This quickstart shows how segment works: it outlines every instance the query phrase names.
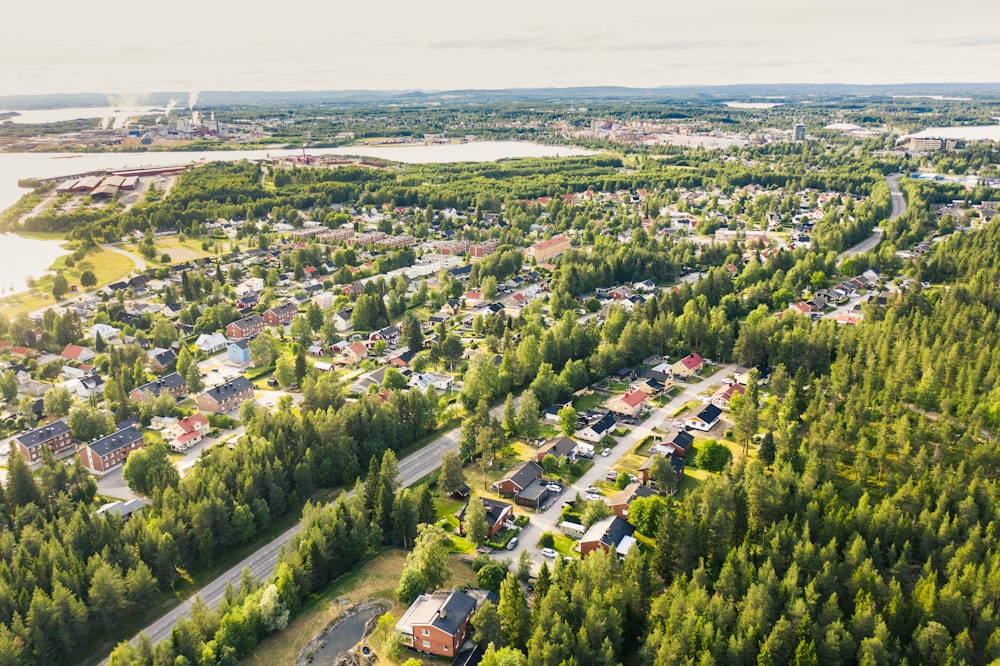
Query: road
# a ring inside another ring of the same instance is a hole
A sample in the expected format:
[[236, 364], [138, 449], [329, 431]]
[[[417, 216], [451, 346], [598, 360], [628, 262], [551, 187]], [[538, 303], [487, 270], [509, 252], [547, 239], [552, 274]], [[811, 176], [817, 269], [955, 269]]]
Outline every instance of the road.
[[[593, 466], [575, 483], [568, 487], [546, 508], [539, 513], [531, 514], [529, 524], [518, 533], [518, 546], [511, 551], [497, 551], [491, 555], [498, 559], [511, 559], [516, 563], [522, 551], [527, 549], [532, 559], [532, 573], [536, 574], [543, 560], [539, 549], [536, 545], [543, 532], [559, 533], [558, 525], [563, 503], [578, 494], [585, 497], [587, 488], [604, 479], [620, 458], [626, 454], [658, 427], [662, 430], [670, 430], [670, 423], [674, 420], [671, 415], [686, 403], [693, 400], [709, 386], [721, 383], [721, 379], [738, 371], [738, 366], [734, 364], [716, 366], [715, 372], [696, 384], [677, 384], [684, 388], [666, 404], [652, 411], [649, 417], [622, 438], [607, 457], [596, 455]], [[666, 428], [661, 426], [666, 420]], [[715, 428], [724, 428], [721, 424]]]
[[[844, 260], [864, 253], [877, 246], [883, 236], [883, 229], [876, 226], [873, 230], [873, 235], [841, 253], [838, 258], [838, 263]], [[898, 186], [898, 173], [887, 177], [891, 197], [892, 207], [889, 220], [894, 220], [903, 214], [907, 208], [905, 198]]]
[[[212, 609], [217, 607], [229, 582], [238, 586], [242, 570], [248, 569], [256, 580], [265, 580], [272, 575], [277, 566], [279, 550], [300, 530], [300, 523], [292, 527], [228, 570], [222, 573], [183, 602], [143, 630], [155, 643], [169, 638], [174, 625], [177, 620], [188, 613], [195, 597], [200, 596]], [[426, 446], [399, 461], [399, 477], [403, 485], [411, 485], [441, 466], [441, 455], [450, 450], [457, 450], [460, 428], [456, 428], [436, 439]], [[137, 636], [130, 639], [134, 645], [137, 641]], [[108, 663], [106, 658], [102, 663]]]

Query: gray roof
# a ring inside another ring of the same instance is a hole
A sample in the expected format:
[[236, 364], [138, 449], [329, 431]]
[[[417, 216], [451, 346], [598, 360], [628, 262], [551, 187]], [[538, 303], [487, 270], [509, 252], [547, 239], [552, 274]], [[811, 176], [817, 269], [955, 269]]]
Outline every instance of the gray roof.
[[70, 429], [66, 422], [59, 420], [46, 425], [31, 431], [17, 435], [16, 440], [26, 447], [31, 448], [38, 446], [63, 434], [68, 433]]
[[722, 413], [722, 410], [714, 404], [706, 404], [696, 415], [696, 417], [707, 423], [711, 423], [720, 417]]
[[220, 403], [247, 390], [252, 390], [253, 385], [246, 377], [238, 376], [231, 380], [205, 391], [205, 393]]
[[541, 503], [549, 492], [547, 487], [547, 483], [540, 479], [535, 478], [525, 487], [521, 491], [517, 493], [517, 499], [536, 504]]
[[513, 468], [509, 474], [504, 477], [504, 480], [511, 480], [519, 488], [523, 489], [527, 487], [531, 481], [540, 477], [544, 470], [536, 463], [532, 461], [526, 461]]
[[617, 423], [616, 419], [610, 413], [605, 415], [599, 420], [588, 427], [596, 433], [607, 433], [614, 429]]
[[141, 386], [137, 389], [143, 392], [148, 392], [155, 395], [159, 395], [163, 391], [172, 390], [186, 385], [186, 380], [177, 373], [173, 372]]
[[624, 536], [632, 536], [636, 529], [626, 521], [615, 515], [599, 520], [594, 523], [581, 540], [581, 542], [589, 542], [598, 541], [604, 544], [610, 548], [615, 549]]
[[87, 446], [99, 456], [104, 456], [110, 453], [130, 445], [137, 441], [142, 440], [142, 433], [133, 426], [129, 426], [112, 434], [99, 439]]
[[425, 626], [430, 625], [452, 636], [456, 635], [463, 622], [469, 618], [476, 608], [476, 600], [463, 592], [456, 590], [439, 590], [429, 594], [423, 594], [418, 597], [404, 614], [395, 627], [401, 632], [412, 634], [414, 626]]
[[564, 436], [560, 436], [551, 440], [542, 446], [538, 451], [538, 455], [544, 455], [551, 454], [557, 458], [561, 456], [570, 456], [576, 447], [576, 442], [568, 437]]
[[290, 313], [294, 314], [298, 312], [298, 306], [292, 302], [287, 302], [280, 305], [270, 308], [269, 311], [278, 316]]
[[255, 325], [263, 326], [263, 320], [260, 314], [253, 314], [233, 322], [231, 323], [237, 326], [237, 328], [244, 329], [250, 328]]

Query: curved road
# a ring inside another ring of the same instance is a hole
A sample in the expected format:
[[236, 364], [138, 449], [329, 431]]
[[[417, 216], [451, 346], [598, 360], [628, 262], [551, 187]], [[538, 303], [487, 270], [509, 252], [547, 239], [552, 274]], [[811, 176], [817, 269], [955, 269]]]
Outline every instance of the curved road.
[[[883, 234], [883, 230], [879, 227], [873, 228], [873, 235], [841, 253], [838, 258], [838, 262], [842, 262], [845, 259], [865, 253], [878, 245], [882, 238]], [[891, 197], [892, 207], [889, 220], [894, 220], [903, 214], [906, 209], [906, 203], [905, 198], [898, 186], [899, 174], [894, 174], [887, 177]]]

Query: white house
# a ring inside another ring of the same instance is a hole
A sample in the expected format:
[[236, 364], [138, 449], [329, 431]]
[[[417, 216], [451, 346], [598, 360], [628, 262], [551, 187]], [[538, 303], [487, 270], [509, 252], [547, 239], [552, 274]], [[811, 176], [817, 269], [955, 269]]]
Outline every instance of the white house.
[[93, 326], [91, 330], [90, 337], [96, 340], [98, 335], [103, 341], [108, 342], [114, 341], [118, 339], [120, 335], [120, 329], [114, 327], [107, 324], [99, 323]]
[[454, 385], [454, 378], [450, 376], [433, 373], [415, 373], [411, 378], [409, 382], [409, 386], [424, 391], [431, 386], [440, 391], [451, 390]]
[[213, 333], [211, 334], [201, 334], [196, 341], [196, 346], [201, 353], [212, 354], [226, 349], [228, 342], [227, 338], [221, 333]]

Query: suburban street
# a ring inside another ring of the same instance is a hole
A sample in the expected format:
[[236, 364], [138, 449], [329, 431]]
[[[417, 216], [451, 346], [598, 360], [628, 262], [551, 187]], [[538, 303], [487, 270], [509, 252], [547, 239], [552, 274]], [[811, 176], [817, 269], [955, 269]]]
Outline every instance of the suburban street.
[[[517, 534], [519, 541], [517, 547], [510, 551], [495, 551], [492, 556], [498, 559], [511, 559], [516, 564], [522, 550], [528, 549], [533, 563], [532, 572], [536, 574], [543, 560], [537, 543], [543, 532], [559, 533], [558, 523], [564, 502], [574, 497], [579, 492], [582, 497], [586, 495], [585, 489], [604, 479], [608, 471], [613, 468], [619, 459], [652, 433], [653, 429], [670, 430], [670, 423], [674, 420], [671, 415], [687, 402], [697, 399], [697, 395], [710, 385], [719, 384], [723, 378], [734, 373], [739, 367], [735, 364], [716, 366], [715, 372], [695, 384], [679, 383], [683, 388], [672, 400], [663, 406], [651, 411], [650, 416], [619, 440], [608, 456], [594, 455], [594, 465], [574, 484], [568, 487], [545, 509], [538, 513], [530, 513], [530, 523]], [[665, 420], [667, 427], [662, 427]]]
[[[871, 236], [841, 253], [838, 258], [838, 262], [865, 253], [878, 245], [883, 235], [883, 228], [875, 227]], [[894, 220], [903, 214], [906, 209], [906, 201], [898, 185], [899, 174], [894, 174], [887, 177], [891, 197], [892, 207], [889, 220]]]

